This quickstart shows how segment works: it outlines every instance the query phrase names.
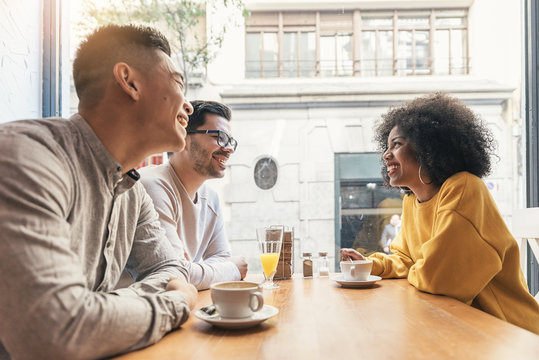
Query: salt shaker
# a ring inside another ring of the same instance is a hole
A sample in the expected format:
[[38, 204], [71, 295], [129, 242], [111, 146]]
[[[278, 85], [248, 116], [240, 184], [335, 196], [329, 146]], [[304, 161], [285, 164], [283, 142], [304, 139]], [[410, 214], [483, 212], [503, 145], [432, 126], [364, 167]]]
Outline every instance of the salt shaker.
[[318, 262], [319, 274], [320, 277], [328, 277], [329, 275], [329, 263], [328, 256], [327, 258], [328, 253], [324, 251], [320, 251], [319, 254]]
[[303, 276], [306, 277], [313, 277], [313, 268], [312, 253], [308, 252], [304, 252], [303, 255]]

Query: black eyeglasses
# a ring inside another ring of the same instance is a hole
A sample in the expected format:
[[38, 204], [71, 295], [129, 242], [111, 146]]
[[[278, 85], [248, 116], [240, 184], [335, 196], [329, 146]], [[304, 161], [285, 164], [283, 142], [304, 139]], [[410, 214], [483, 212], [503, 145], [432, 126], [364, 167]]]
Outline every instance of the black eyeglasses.
[[237, 141], [233, 138], [223, 131], [219, 130], [189, 130], [188, 129], [187, 134], [219, 134], [215, 137], [217, 138], [217, 144], [222, 147], [225, 148], [230, 144], [230, 145], [234, 151], [236, 150], [237, 146]]

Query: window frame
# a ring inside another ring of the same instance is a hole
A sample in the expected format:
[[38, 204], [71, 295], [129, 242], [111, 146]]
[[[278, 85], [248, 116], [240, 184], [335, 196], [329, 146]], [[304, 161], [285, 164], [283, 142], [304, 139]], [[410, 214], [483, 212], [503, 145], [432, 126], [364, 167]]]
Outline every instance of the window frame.
[[[539, 6], [536, 1], [530, 0], [526, 0], [524, 5], [525, 47], [525, 81], [526, 139], [526, 181], [527, 207], [539, 207], [539, 113], [537, 109], [539, 105], [539, 73], [537, 69], [539, 62]], [[528, 243], [527, 248], [520, 251], [527, 251], [527, 277], [529, 290], [533, 294], [539, 293], [539, 265]]]
[[[331, 76], [363, 76], [361, 66], [361, 41], [363, 32], [375, 32], [375, 43], [374, 76], [381, 76], [379, 71], [380, 63], [389, 59], [380, 59], [378, 55], [378, 40], [380, 31], [392, 31], [392, 76], [404, 76], [399, 73], [398, 62], [398, 54], [399, 32], [410, 31], [412, 36], [412, 47], [411, 70], [409, 75], [435, 75], [436, 63], [434, 46], [437, 31], [448, 31], [447, 68], [447, 74], [452, 76], [455, 71], [452, 56], [452, 36], [455, 31], [461, 31], [465, 32], [463, 45], [464, 61], [464, 74], [470, 74], [468, 15], [468, 8], [457, 8], [455, 9], [426, 9], [414, 10], [396, 9], [388, 11], [363, 10], [355, 9], [341, 12], [347, 16], [340, 21], [336, 20], [336, 13], [326, 11], [315, 11], [303, 12], [304, 16], [297, 16], [297, 20], [291, 20], [290, 12], [282, 11], [263, 11], [253, 12], [246, 22], [245, 34], [259, 33], [262, 37], [264, 32], [277, 32], [278, 50], [277, 78], [286, 77], [284, 69], [283, 41], [284, 33], [296, 32], [299, 40], [300, 33], [315, 32], [315, 50], [316, 56], [314, 77], [325, 77], [322, 69], [320, 49], [321, 37], [326, 36], [336, 36], [350, 34], [352, 47], [352, 71], [339, 72], [340, 64], [339, 50], [335, 48], [334, 61], [334, 70]], [[428, 32], [428, 40], [427, 73], [423, 70], [417, 68], [417, 64], [415, 44], [415, 35], [417, 31]], [[405, 18], [422, 15], [429, 20], [427, 24], [399, 26], [399, 19]], [[366, 18], [385, 17], [391, 20], [391, 26], [371, 26], [362, 24]], [[264, 61], [262, 53], [260, 57], [261, 65], [260, 76], [247, 75], [248, 64], [251, 60], [245, 57], [245, 78], [262, 78], [266, 77], [263, 70]], [[452, 18], [462, 18], [461, 24], [443, 24], [437, 25], [437, 19]], [[298, 51], [296, 77], [302, 77], [299, 52]], [[404, 72], [409, 72], [407, 67]]]
[[42, 117], [62, 117], [62, 69], [62, 52], [63, 50], [61, 38], [62, 28], [62, 0], [43, 0], [43, 45], [42, 68]]

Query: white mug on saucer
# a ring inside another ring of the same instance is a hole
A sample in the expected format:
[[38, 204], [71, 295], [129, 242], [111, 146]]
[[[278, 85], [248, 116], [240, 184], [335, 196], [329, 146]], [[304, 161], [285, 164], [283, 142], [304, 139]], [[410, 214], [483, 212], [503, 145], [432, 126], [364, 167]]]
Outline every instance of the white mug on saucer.
[[223, 318], [245, 318], [262, 309], [264, 304], [264, 300], [258, 283], [243, 281], [231, 281], [212, 284], [210, 288], [212, 300], [219, 314]]
[[372, 261], [366, 259], [364, 260], [342, 261], [340, 263], [340, 268], [345, 280], [348, 281], [364, 281], [368, 280], [370, 274], [372, 269]]

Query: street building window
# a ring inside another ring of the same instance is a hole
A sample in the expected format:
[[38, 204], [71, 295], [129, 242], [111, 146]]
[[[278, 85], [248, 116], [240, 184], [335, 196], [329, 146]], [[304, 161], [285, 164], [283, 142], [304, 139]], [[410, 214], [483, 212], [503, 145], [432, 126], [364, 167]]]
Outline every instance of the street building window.
[[429, 10], [404, 10], [382, 11], [350, 10], [335, 12], [320, 11], [302, 12], [286, 12], [254, 11], [246, 21], [246, 78], [302, 77], [369, 76], [450, 75], [469, 74], [468, 37], [468, 18], [467, 9], [445, 10], [431, 9]]

